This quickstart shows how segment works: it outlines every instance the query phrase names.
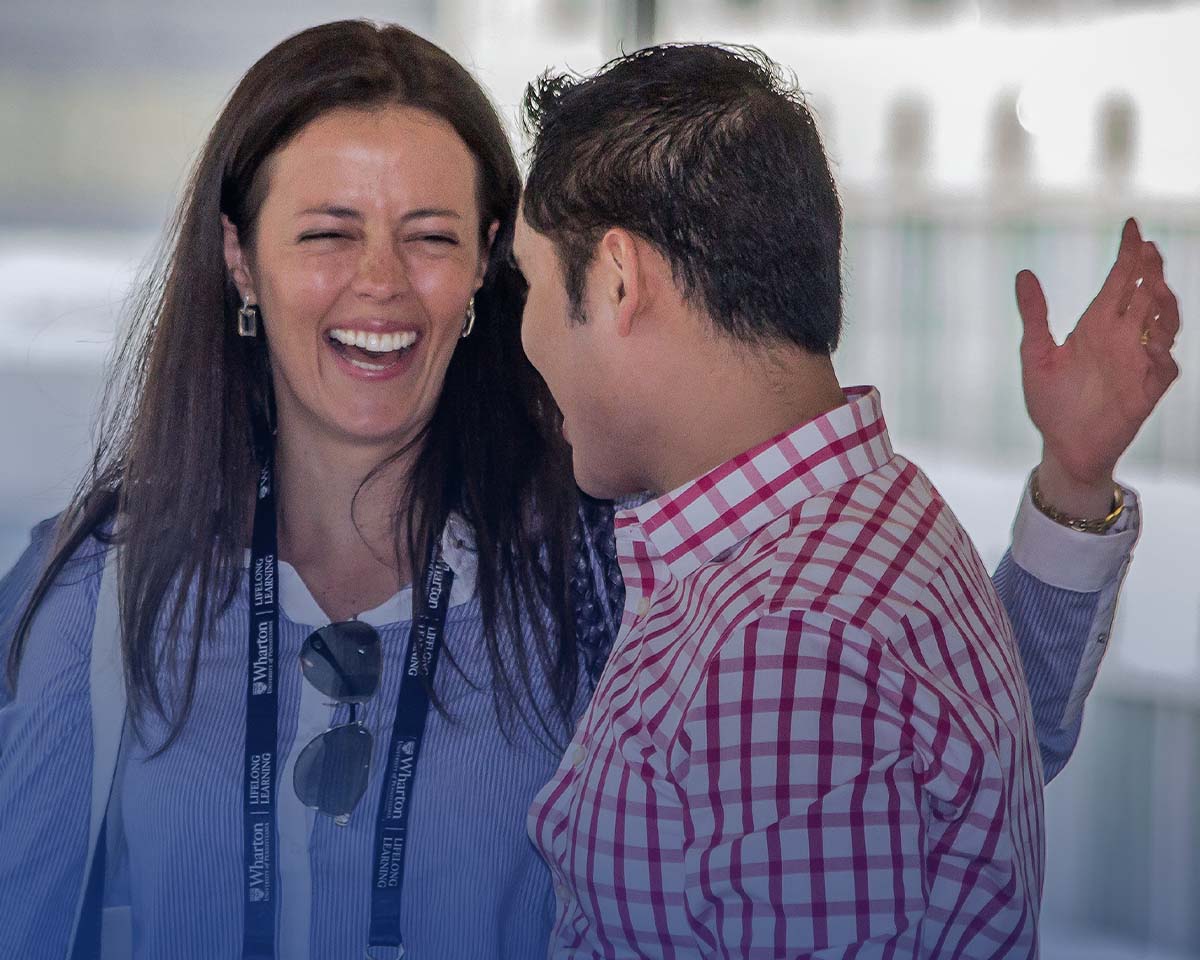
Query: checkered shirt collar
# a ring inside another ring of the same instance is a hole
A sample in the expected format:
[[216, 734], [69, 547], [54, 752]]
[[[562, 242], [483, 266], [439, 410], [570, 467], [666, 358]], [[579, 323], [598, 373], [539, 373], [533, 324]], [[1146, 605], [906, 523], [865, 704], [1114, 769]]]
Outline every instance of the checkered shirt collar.
[[683, 578], [805, 500], [871, 472], [892, 459], [893, 453], [882, 412], [878, 390], [873, 387], [845, 388], [846, 404], [742, 453], [699, 478], [631, 510], [616, 514], [617, 540], [641, 540], [665, 561], [673, 577]]

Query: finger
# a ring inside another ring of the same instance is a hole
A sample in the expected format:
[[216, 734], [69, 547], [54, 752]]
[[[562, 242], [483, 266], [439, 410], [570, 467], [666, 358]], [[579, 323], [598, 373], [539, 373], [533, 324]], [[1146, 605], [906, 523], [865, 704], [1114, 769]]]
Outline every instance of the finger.
[[1152, 364], [1160, 364], [1167, 360], [1174, 360], [1171, 352], [1172, 348], [1160, 339], [1151, 336], [1145, 345], [1146, 352], [1150, 358]]
[[1153, 316], [1159, 312], [1151, 285], [1147, 282], [1135, 287], [1122, 317], [1122, 326], [1133, 331], [1139, 336], [1150, 327]]
[[1048, 309], [1044, 293], [1036, 275], [1028, 270], [1022, 270], [1017, 275], [1015, 285], [1016, 300], [1023, 326], [1023, 332], [1020, 349], [1023, 363], [1036, 364], [1048, 358], [1056, 347], [1048, 326]]
[[1163, 261], [1156, 244], [1151, 241], [1144, 241], [1140, 247], [1138, 265], [1136, 271], [1136, 279], [1144, 283], [1163, 279]]
[[[1142, 347], [1149, 364], [1145, 379], [1146, 396], [1152, 405], [1157, 403], [1173, 381], [1179, 376], [1179, 368], [1171, 352], [1175, 332], [1178, 328], [1178, 307], [1174, 295], [1167, 286], [1160, 273], [1156, 278], [1143, 284], [1149, 295], [1150, 309], [1153, 313], [1143, 326]], [[1161, 265], [1161, 257], [1155, 248], [1154, 254]], [[1139, 308], [1142, 303], [1138, 297]]]
[[1169, 345], [1174, 342], [1180, 328], [1180, 318], [1177, 298], [1173, 292], [1165, 283], [1160, 281], [1151, 290], [1154, 306], [1154, 314], [1151, 320], [1151, 326], [1155, 333]]
[[1163, 271], [1164, 262], [1160, 251], [1157, 245], [1154, 241], [1143, 241], [1141, 250], [1142, 254], [1144, 269], [1149, 271], [1153, 271], [1161, 276]]
[[1134, 217], [1130, 217], [1124, 222], [1118, 249], [1118, 257], [1123, 252], [1133, 255], [1138, 252], [1138, 245], [1143, 242], [1140, 226]]
[[1120, 310], [1122, 300], [1127, 300], [1127, 288], [1136, 279], [1134, 275], [1141, 251], [1141, 235], [1137, 223], [1132, 217], [1125, 222], [1116, 259], [1096, 299], [1108, 305], [1116, 304]]
[[1162, 278], [1162, 260], [1155, 244], [1151, 241], [1139, 241], [1137, 245], [1134, 264], [1128, 275], [1126, 283], [1120, 290], [1117, 306], [1122, 312], [1126, 309], [1135, 291], [1149, 281], [1155, 281]]
[[1116, 306], [1119, 313], [1123, 314], [1129, 310], [1136, 293], [1151, 284], [1162, 280], [1162, 259], [1155, 244], [1150, 241], [1142, 241], [1138, 244], [1136, 264], [1126, 284], [1121, 290]]
[[1177, 297], [1166, 282], [1162, 257], [1156, 245], [1150, 244], [1151, 250], [1146, 253], [1147, 257], [1153, 265], [1154, 278], [1151, 290], [1155, 301], [1156, 315], [1153, 319], [1153, 327], [1156, 333], [1167, 341], [1168, 345], [1173, 342], [1180, 328], [1180, 318]]
[[1143, 285], [1143, 267], [1142, 262], [1138, 261], [1129, 272], [1123, 284], [1118, 288], [1113, 305], [1118, 316], [1126, 313], [1135, 294]]
[[1174, 380], [1178, 378], [1180, 371], [1178, 365], [1168, 350], [1153, 345], [1153, 340], [1146, 349], [1151, 358], [1151, 363], [1146, 375], [1145, 382], [1146, 396], [1152, 405], [1158, 402]]

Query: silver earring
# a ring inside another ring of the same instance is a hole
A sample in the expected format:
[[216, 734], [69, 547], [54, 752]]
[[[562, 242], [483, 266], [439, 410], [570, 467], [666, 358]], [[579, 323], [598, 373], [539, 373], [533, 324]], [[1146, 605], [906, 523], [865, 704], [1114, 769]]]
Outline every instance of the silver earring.
[[475, 321], [475, 311], [474, 298], [473, 295], [469, 302], [465, 317], [461, 338], [465, 339], [471, 334]]
[[250, 303], [249, 297], [245, 297], [242, 306], [238, 312], [237, 324], [238, 334], [242, 337], [256, 338], [258, 332], [258, 323], [260, 315], [259, 307], [255, 304]]

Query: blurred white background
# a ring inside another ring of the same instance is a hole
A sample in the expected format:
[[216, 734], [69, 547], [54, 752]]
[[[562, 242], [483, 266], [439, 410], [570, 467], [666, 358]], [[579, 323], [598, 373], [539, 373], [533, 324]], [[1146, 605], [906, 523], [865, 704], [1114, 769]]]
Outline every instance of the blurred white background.
[[1045, 958], [1200, 958], [1200, 456], [1200, 340], [1195, 331], [1200, 291], [1200, 5], [1139, 0], [518, 0], [210, 1], [199, 6], [113, 0], [100, 3], [6, 0], [0, 11], [0, 428], [0, 567], [16, 559], [32, 523], [61, 509], [87, 461], [95, 400], [128, 292], [154, 246], [190, 163], [225, 96], [254, 59], [297, 28], [347, 15], [400, 21], [449, 48], [488, 86], [513, 130], [523, 84], [548, 65], [588, 71], [618, 51], [662, 39], [752, 42], [792, 69], [814, 104], [840, 181], [846, 210], [847, 333], [837, 361], [843, 381], [879, 384], [898, 447], [926, 466], [993, 565], [1002, 553], [1023, 477], [1040, 453], [1020, 398], [1013, 277], [1021, 266], [1037, 270], [1048, 292], [1055, 329], [1067, 331], [1107, 272], [1125, 215], [1138, 215], [1146, 235], [1160, 243], [1185, 322], [1176, 353], [1184, 373], [1124, 461], [1121, 477], [1142, 491], [1145, 529], [1118, 614], [1118, 626], [1075, 760], [1047, 793], [1049, 839], [1044, 954]]

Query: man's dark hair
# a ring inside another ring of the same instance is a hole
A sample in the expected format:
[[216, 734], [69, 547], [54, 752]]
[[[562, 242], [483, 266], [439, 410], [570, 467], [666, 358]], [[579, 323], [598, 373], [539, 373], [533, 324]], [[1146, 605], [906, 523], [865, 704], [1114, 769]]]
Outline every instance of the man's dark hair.
[[765, 54], [753, 48], [691, 44], [654, 46], [613, 60], [589, 78], [548, 72], [525, 89], [523, 123], [531, 141], [531, 163], [523, 200], [525, 221], [556, 244], [576, 320], [582, 320], [583, 280], [605, 230], [617, 226], [644, 237], [668, 259], [680, 290], [726, 334], [748, 344], [789, 342], [815, 353], [830, 354], [837, 345], [841, 324], [841, 207], [814, 119], [795, 86]]

